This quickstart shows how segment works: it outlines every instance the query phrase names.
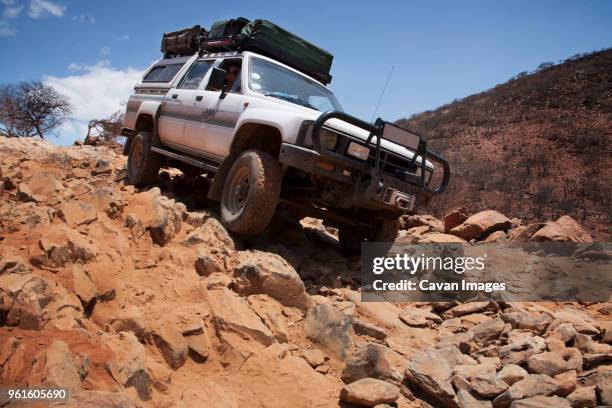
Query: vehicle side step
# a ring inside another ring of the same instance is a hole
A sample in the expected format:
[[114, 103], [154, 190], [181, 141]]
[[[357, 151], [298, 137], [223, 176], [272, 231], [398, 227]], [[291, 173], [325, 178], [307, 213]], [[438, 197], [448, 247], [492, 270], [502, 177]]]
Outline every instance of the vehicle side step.
[[218, 170], [218, 166], [212, 163], [200, 158], [183, 153], [180, 153], [152, 146], [150, 151], [152, 151], [171, 158], [191, 165], [205, 170], [214, 173]]

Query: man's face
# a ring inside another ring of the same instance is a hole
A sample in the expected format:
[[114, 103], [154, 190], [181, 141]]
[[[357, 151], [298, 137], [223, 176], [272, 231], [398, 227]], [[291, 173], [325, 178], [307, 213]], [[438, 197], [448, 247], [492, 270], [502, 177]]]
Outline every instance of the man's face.
[[228, 76], [228, 81], [232, 83], [234, 82], [238, 75], [240, 70], [239, 67], [235, 66], [230, 66], [228, 69], [227, 78]]

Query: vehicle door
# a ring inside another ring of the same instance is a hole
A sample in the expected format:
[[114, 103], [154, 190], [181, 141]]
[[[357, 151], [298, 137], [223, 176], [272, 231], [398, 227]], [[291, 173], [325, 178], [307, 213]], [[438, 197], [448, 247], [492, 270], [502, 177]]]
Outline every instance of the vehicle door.
[[204, 140], [206, 137], [206, 127], [202, 125], [201, 103], [204, 98], [203, 91], [201, 87], [204, 78], [214, 63], [215, 59], [205, 59], [197, 61], [193, 64], [179, 83], [177, 87], [170, 90], [167, 95], [165, 100], [166, 104], [162, 115], [169, 117], [174, 124], [177, 134], [168, 144], [181, 150], [189, 151], [201, 149], [204, 145]]
[[[169, 94], [173, 89], [171, 88], [164, 97], [160, 95], [161, 107], [161, 111], [157, 126], [158, 134], [163, 143], [177, 143], [183, 135], [183, 123], [175, 118], [173, 113], [177, 108], [177, 101], [168, 99]], [[152, 85], [169, 84], [185, 64], [185, 60], [177, 59], [172, 61], [164, 60], [152, 67], [142, 80], [142, 86], [145, 87], [150, 84]], [[157, 96], [153, 97], [148, 95], [142, 99], [148, 99], [157, 98]]]
[[233, 72], [237, 69], [238, 73], [230, 85], [228, 82], [229, 76], [226, 77], [226, 92], [206, 88], [204, 92], [203, 119], [208, 128], [205, 149], [207, 153], [221, 159], [225, 157], [229, 154], [229, 150], [236, 125], [241, 112], [244, 108], [244, 96], [242, 87], [246, 76], [246, 68], [243, 67], [243, 58], [227, 58], [217, 63], [219, 67], [229, 73]]

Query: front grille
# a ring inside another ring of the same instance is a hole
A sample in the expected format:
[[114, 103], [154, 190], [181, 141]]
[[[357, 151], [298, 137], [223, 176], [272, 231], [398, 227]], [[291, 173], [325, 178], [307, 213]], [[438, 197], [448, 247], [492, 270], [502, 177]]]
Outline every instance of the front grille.
[[[380, 170], [395, 175], [401, 174], [398, 172], [408, 172], [416, 174], [420, 174], [420, 166], [411, 160], [397, 156], [387, 151], [381, 150], [380, 155]], [[372, 149], [368, 160], [369, 167], [375, 168], [376, 163], [376, 154], [375, 149]]]

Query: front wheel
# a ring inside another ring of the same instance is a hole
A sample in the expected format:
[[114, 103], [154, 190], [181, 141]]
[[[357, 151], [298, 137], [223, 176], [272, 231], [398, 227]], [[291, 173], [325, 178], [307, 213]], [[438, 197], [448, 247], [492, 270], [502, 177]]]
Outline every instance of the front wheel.
[[361, 227], [345, 224], [339, 226], [338, 236], [340, 247], [346, 252], [352, 254], [356, 254], [360, 253], [362, 242], [395, 242], [399, 228], [399, 222], [397, 219], [391, 220], [383, 219], [385, 220], [377, 220], [369, 227]]
[[223, 190], [221, 200], [221, 222], [232, 232], [243, 235], [255, 235], [261, 233], [268, 225], [273, 216], [280, 197], [281, 183], [282, 179], [280, 166], [277, 160], [270, 154], [259, 150], [247, 150], [237, 158], [229, 172]]
[[151, 150], [152, 142], [152, 134], [149, 132], [141, 131], [131, 140], [130, 145], [127, 166], [127, 175], [130, 183], [138, 187], [146, 186], [153, 183], [157, 178], [162, 161], [162, 157]]

